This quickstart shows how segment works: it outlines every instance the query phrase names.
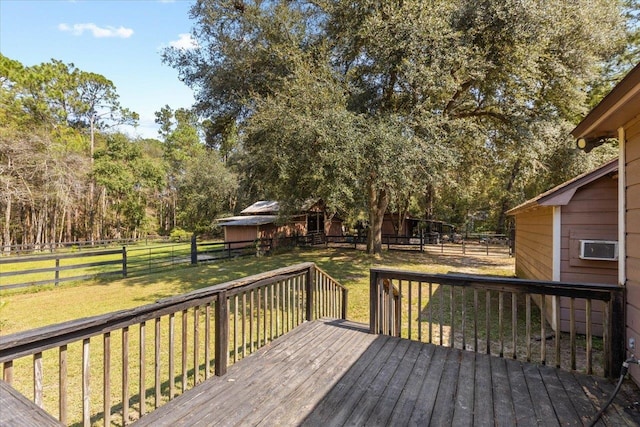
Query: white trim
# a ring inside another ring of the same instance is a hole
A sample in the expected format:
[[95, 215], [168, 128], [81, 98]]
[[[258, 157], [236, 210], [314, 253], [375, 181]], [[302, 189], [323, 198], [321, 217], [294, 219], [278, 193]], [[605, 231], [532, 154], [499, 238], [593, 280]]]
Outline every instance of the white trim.
[[622, 127], [618, 129], [619, 154], [618, 179], [618, 239], [619, 243], [618, 248], [618, 284], [624, 286], [626, 282], [626, 166], [626, 142], [625, 129]]
[[561, 206], [554, 206], [553, 209], [552, 243], [552, 281], [560, 281], [561, 275], [561, 210], [562, 210]]

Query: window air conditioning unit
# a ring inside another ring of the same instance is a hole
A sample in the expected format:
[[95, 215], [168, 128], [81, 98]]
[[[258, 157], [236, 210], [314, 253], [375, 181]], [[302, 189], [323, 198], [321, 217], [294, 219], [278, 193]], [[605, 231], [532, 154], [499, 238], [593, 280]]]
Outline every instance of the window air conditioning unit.
[[618, 241], [588, 240], [580, 240], [580, 259], [589, 260], [595, 260], [614, 261], [618, 260]]

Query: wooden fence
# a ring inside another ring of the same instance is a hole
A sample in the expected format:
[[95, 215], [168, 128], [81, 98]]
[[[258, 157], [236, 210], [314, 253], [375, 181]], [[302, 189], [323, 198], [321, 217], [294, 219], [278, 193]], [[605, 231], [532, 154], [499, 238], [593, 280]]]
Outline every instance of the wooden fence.
[[[312, 263], [303, 263], [171, 297], [141, 307], [73, 321], [0, 337], [0, 361], [3, 365], [3, 379], [24, 395], [32, 394], [35, 404], [53, 414], [64, 424], [127, 424], [175, 397], [213, 374], [224, 375], [229, 364], [243, 358], [305, 321], [323, 317], [346, 318], [347, 290]], [[75, 413], [69, 409], [82, 408]]]
[[[625, 355], [624, 330], [624, 290], [617, 285], [576, 284], [464, 275], [427, 274], [396, 270], [372, 269], [370, 281], [370, 328], [372, 333], [393, 335], [478, 352], [549, 364], [573, 370], [580, 369], [591, 375], [596, 365], [601, 366], [603, 376], [617, 377]], [[560, 323], [561, 298], [569, 300], [563, 307], [568, 307], [569, 333], [556, 332]], [[602, 337], [595, 337], [593, 333], [595, 323], [600, 323], [603, 331]], [[577, 323], [583, 323], [586, 334], [577, 334]], [[593, 363], [596, 356], [601, 357], [600, 364]]]
[[125, 277], [151, 273], [172, 267], [246, 256], [254, 256], [270, 251], [273, 245], [271, 239], [227, 243], [219, 242], [197, 242], [194, 237], [190, 243], [172, 243], [144, 246], [124, 246], [120, 249], [114, 249], [69, 253], [61, 252], [40, 255], [0, 257], [0, 290], [52, 284], [56, 286], [64, 282], [114, 275]]

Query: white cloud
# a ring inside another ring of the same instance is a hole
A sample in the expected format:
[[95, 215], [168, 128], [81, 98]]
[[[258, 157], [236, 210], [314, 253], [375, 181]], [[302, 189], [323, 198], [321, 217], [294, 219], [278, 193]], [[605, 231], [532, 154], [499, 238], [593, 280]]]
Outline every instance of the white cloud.
[[189, 50], [194, 49], [198, 47], [197, 41], [192, 38], [190, 34], [186, 33], [178, 34], [179, 39], [169, 42], [169, 46], [179, 49]]
[[94, 37], [99, 38], [113, 37], [124, 38], [128, 38], [132, 36], [134, 32], [132, 29], [126, 28], [121, 26], [117, 28], [110, 26], [100, 27], [92, 23], [88, 23], [74, 24], [72, 27], [65, 23], [62, 23], [57, 26], [60, 31], [69, 32], [77, 36], [81, 35], [86, 31], [91, 32]]

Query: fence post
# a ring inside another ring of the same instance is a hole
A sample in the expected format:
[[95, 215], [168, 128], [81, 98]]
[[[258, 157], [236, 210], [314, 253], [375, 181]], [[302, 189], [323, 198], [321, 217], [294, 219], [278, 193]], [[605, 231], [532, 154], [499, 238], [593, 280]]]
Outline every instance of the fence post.
[[421, 253], [424, 252], [424, 245], [423, 247], [424, 241], [424, 230], [422, 229], [420, 229], [420, 251]]
[[196, 237], [195, 233], [194, 233], [191, 238], [191, 264], [193, 265], [197, 265], [197, 246]]
[[221, 376], [225, 375], [227, 371], [228, 359], [229, 331], [229, 323], [227, 305], [226, 289], [218, 294], [215, 306], [215, 356], [215, 376]]
[[60, 263], [60, 259], [56, 257], [55, 262], [55, 286], [58, 286], [59, 284], [59, 276], [60, 270], [59, 272]]
[[128, 277], [127, 276], [127, 255], [126, 246], [123, 246], [122, 249], [122, 273], [124, 278]]
[[306, 321], [313, 321], [314, 292], [315, 286], [315, 265], [311, 265], [307, 271], [306, 278]]

